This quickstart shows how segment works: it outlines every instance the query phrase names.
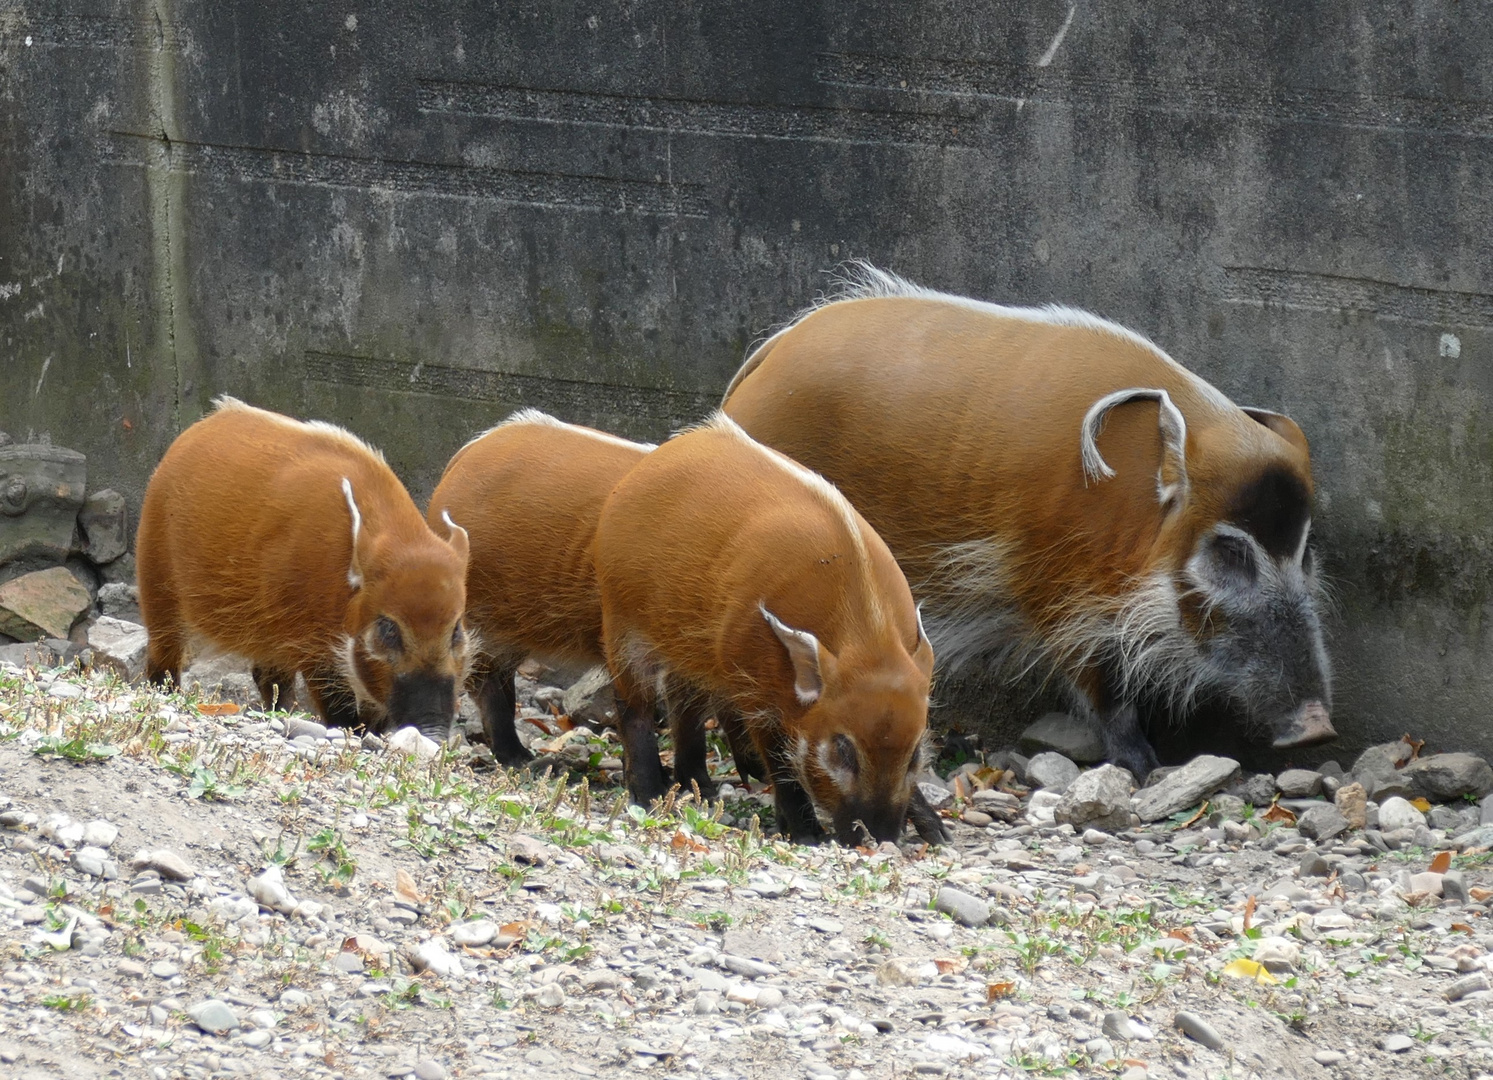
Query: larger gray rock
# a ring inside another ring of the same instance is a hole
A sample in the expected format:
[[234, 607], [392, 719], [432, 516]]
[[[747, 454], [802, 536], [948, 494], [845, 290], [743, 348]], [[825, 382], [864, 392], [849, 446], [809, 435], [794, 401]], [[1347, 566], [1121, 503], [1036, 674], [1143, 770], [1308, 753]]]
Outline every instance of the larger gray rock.
[[93, 649], [94, 664], [109, 667], [127, 681], [139, 678], [144, 670], [149, 636], [142, 625], [107, 616], [100, 616], [87, 630], [89, 646]]
[[1298, 816], [1297, 827], [1301, 834], [1313, 840], [1320, 841], [1330, 839], [1346, 831], [1349, 827], [1348, 820], [1335, 805], [1324, 803], [1307, 809]]
[[956, 888], [945, 886], [939, 890], [934, 903], [935, 909], [950, 916], [956, 922], [967, 927], [981, 926], [988, 922], [990, 915], [990, 907], [985, 901]]
[[1019, 738], [1019, 747], [1025, 755], [1033, 755], [1048, 751], [1058, 753], [1078, 764], [1090, 764], [1102, 761], [1104, 757], [1104, 746], [1099, 732], [1091, 721], [1060, 712], [1049, 712], [1026, 728]]
[[1388, 833], [1402, 829], [1412, 829], [1424, 826], [1426, 822], [1425, 815], [1403, 798], [1395, 796], [1387, 799], [1379, 806], [1378, 815], [1380, 831]]
[[27, 556], [61, 563], [71, 551], [77, 516], [85, 498], [87, 472], [85, 455], [68, 449], [46, 445], [24, 444], [0, 446], [0, 564]]
[[1060, 754], [1051, 751], [1039, 753], [1031, 758], [1026, 769], [1026, 780], [1030, 786], [1062, 794], [1079, 775], [1079, 769], [1072, 761]]
[[1130, 827], [1132, 814], [1130, 793], [1133, 779], [1128, 771], [1109, 763], [1080, 774], [1068, 787], [1054, 808], [1054, 819], [1059, 824], [1071, 824], [1077, 829], [1088, 827], [1110, 832], [1117, 832]]
[[1375, 745], [1368, 748], [1360, 754], [1351, 771], [1352, 778], [1363, 785], [1368, 792], [1373, 793], [1377, 784], [1396, 777], [1401, 767], [1410, 761], [1414, 748], [1402, 739], [1396, 742]]
[[97, 599], [99, 609], [103, 615], [138, 624], [143, 624], [139, 606], [138, 590], [134, 585], [116, 582], [106, 583], [99, 588]]
[[241, 1027], [241, 1023], [229, 1005], [219, 999], [209, 999], [189, 1007], [186, 1011], [187, 1015], [198, 1028], [210, 1034], [221, 1035]]
[[1417, 759], [1404, 766], [1400, 773], [1415, 795], [1436, 802], [1448, 802], [1467, 796], [1482, 797], [1493, 791], [1493, 770], [1483, 758], [1468, 753], [1443, 753]]
[[1143, 822], [1156, 821], [1195, 805], [1236, 778], [1240, 770], [1239, 763], [1232, 759], [1210, 755], [1202, 755], [1168, 775], [1161, 782], [1138, 793], [1134, 801], [1134, 809]]
[[54, 567], [49, 569], [30, 573], [0, 584], [0, 632], [23, 642], [30, 642], [45, 638], [66, 638], [73, 624], [92, 604], [92, 597], [88, 589], [66, 568]]
[[564, 691], [563, 709], [573, 722], [598, 727], [615, 725], [617, 718], [617, 706], [609, 672], [602, 666], [590, 670]]
[[122, 495], [110, 488], [88, 494], [78, 515], [78, 524], [83, 540], [82, 553], [95, 563], [102, 565], [113, 561], [126, 552], [128, 540], [128, 522], [126, 501]]

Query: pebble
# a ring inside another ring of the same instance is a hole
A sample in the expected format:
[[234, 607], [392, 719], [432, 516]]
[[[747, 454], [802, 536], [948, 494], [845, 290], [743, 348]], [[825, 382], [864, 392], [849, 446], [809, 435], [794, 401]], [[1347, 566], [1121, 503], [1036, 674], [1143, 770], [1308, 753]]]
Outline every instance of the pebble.
[[223, 1001], [216, 999], [209, 999], [187, 1008], [186, 1014], [199, 1029], [210, 1034], [220, 1035], [239, 1028], [241, 1024], [231, 1008]]
[[1061, 795], [1081, 773], [1078, 766], [1061, 754], [1049, 751], [1037, 754], [1029, 760], [1025, 772], [1027, 782], [1031, 787], [1043, 789]]
[[549, 983], [539, 988], [536, 999], [542, 1007], [554, 1009], [563, 1007], [566, 1002], [566, 996], [562, 987], [557, 983]]
[[727, 954], [720, 956], [717, 962], [719, 966], [735, 974], [748, 978], [762, 978], [778, 974], [778, 969], [770, 964], [749, 958]]
[[162, 878], [174, 881], [191, 881], [195, 876], [195, 871], [185, 860], [171, 850], [165, 848], [139, 851], [131, 860], [131, 866], [136, 870], [147, 869], [156, 871]]
[[1346, 1060], [1346, 1055], [1340, 1051], [1330, 1050], [1322, 1050], [1314, 1053], [1313, 1058], [1317, 1063], [1326, 1066], [1330, 1066], [1339, 1064]]
[[1381, 1038], [1378, 1043], [1380, 1049], [1392, 1053], [1402, 1053], [1411, 1049], [1415, 1045], [1415, 1041], [1412, 1037], [1402, 1034], [1391, 1034]]
[[941, 887], [935, 899], [934, 905], [936, 910], [948, 915], [961, 925], [968, 927], [982, 926], [990, 920], [990, 907], [986, 902], [961, 890], [948, 886]]
[[1321, 794], [1323, 777], [1319, 772], [1302, 769], [1288, 769], [1277, 776], [1276, 785], [1283, 798], [1306, 798]]
[[1185, 1034], [1204, 1046], [1216, 1051], [1224, 1050], [1224, 1040], [1215, 1029], [1195, 1013], [1184, 1011], [1180, 1011], [1175, 1014], [1174, 1025]]
[[1134, 809], [1143, 822], [1154, 822], [1185, 809], [1195, 806], [1207, 796], [1226, 786], [1239, 775], [1240, 765], [1232, 759], [1210, 755], [1200, 755], [1188, 763], [1170, 772], [1156, 784], [1143, 789], [1135, 796]]
[[1446, 990], [1445, 997], [1450, 1001], [1457, 1001], [1473, 993], [1489, 990], [1491, 986], [1488, 975], [1483, 972], [1476, 972], [1454, 981]]
[[1154, 1037], [1153, 1033], [1144, 1025], [1134, 1020], [1122, 1010], [1111, 1010], [1104, 1014], [1102, 1024], [1103, 1033], [1110, 1038], [1126, 1041], [1151, 1041]]
[[491, 920], [484, 919], [475, 921], [456, 924], [449, 929], [450, 936], [456, 944], [466, 947], [474, 947], [489, 944], [497, 935], [500, 925]]
[[1426, 825], [1425, 816], [1405, 799], [1395, 795], [1380, 803], [1378, 811], [1379, 829], [1386, 833], [1401, 829], [1412, 829]]
[[248, 894], [264, 908], [286, 914], [293, 912], [298, 902], [291, 894], [284, 882], [283, 872], [279, 866], [272, 865], [266, 868], [262, 873], [248, 881], [246, 888]]

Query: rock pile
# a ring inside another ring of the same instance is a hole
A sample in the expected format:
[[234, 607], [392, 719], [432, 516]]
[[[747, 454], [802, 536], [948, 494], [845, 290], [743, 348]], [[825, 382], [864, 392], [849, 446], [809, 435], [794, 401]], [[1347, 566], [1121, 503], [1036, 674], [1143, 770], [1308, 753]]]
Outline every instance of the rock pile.
[[88, 492], [86, 458], [78, 452], [45, 444], [16, 444], [0, 432], [0, 656], [15, 662], [34, 662], [39, 658], [73, 659], [83, 642], [79, 624], [103, 605], [103, 614], [139, 616], [133, 597], [134, 564], [128, 552], [128, 516], [124, 497], [110, 489]]

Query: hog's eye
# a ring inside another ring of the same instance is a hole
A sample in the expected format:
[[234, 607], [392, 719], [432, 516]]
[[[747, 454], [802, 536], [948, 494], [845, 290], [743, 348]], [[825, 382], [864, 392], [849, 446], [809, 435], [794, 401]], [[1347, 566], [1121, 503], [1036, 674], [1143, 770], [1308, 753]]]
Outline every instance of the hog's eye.
[[859, 768], [859, 758], [853, 741], [847, 736], [843, 734], [837, 734], [834, 738], [832, 743], [834, 759], [837, 766], [853, 776], [858, 774]]
[[451, 648], [455, 650], [461, 647], [465, 639], [464, 630], [459, 622], [453, 629], [451, 640]]
[[396, 623], [391, 619], [385, 616], [379, 616], [374, 625], [374, 634], [377, 645], [380, 650], [388, 653], [399, 652], [402, 648], [402, 636]]

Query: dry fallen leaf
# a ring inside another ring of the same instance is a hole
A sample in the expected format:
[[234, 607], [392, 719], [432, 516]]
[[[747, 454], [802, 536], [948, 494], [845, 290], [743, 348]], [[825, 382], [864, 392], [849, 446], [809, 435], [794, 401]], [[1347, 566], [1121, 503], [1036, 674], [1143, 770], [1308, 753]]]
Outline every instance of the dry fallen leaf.
[[1296, 814], [1275, 802], [1260, 816], [1266, 821], [1274, 823], [1293, 824], [1297, 821]]
[[1477, 887], [1471, 887], [1469, 890], [1469, 896], [1475, 901], [1482, 903], [1493, 897], [1493, 889]]
[[1471, 935], [1473, 931], [1472, 927], [1468, 924], [1457, 922], [1453, 922], [1449, 928], [1454, 932], [1462, 932]]
[[1178, 827], [1184, 829], [1189, 827], [1202, 818], [1210, 811], [1210, 802], [1204, 801], [1194, 815]]
[[1167, 932], [1167, 937], [1190, 943], [1193, 941], [1193, 934], [1191, 930], [1187, 928], [1173, 928]]
[[196, 706], [198, 712], [203, 715], [215, 717], [236, 715], [241, 712], [241, 707], [237, 704], [230, 702], [226, 703], [203, 703]]
[[999, 982], [987, 984], [987, 1002], [992, 1002], [1012, 996], [1015, 991], [1015, 982]]
[[1437, 854], [1431, 862], [1429, 868], [1430, 872], [1440, 874], [1444, 874], [1449, 871], [1451, 864], [1451, 855], [1449, 851], [1442, 851]]
[[399, 867], [396, 871], [395, 892], [417, 904], [425, 902], [423, 897], [419, 892], [416, 884], [410, 873]]
[[968, 964], [964, 958], [938, 958], [933, 961], [940, 974], [957, 974], [962, 972]]
[[1239, 958], [1226, 965], [1223, 969], [1223, 974], [1235, 978], [1247, 978], [1262, 984], [1274, 984], [1278, 981], [1263, 965], [1251, 959]]
[[1429, 801], [1422, 797], [1418, 797], [1410, 800], [1410, 804], [1422, 813], [1428, 813], [1431, 809], [1431, 805]]
[[1418, 759], [1421, 751], [1425, 744], [1424, 740], [1415, 740], [1407, 734], [1402, 735], [1402, 741], [1411, 747], [1411, 755], [1409, 759], [1405, 764]]
[[1246, 901], [1243, 916], [1243, 930], [1246, 932], [1250, 930], [1252, 919], [1256, 904], [1256, 900], [1254, 895], [1250, 895]]
[[702, 853], [710, 850], [707, 845], [685, 834], [681, 831], [676, 831], [670, 842], [671, 847], [676, 853], [685, 850]]

